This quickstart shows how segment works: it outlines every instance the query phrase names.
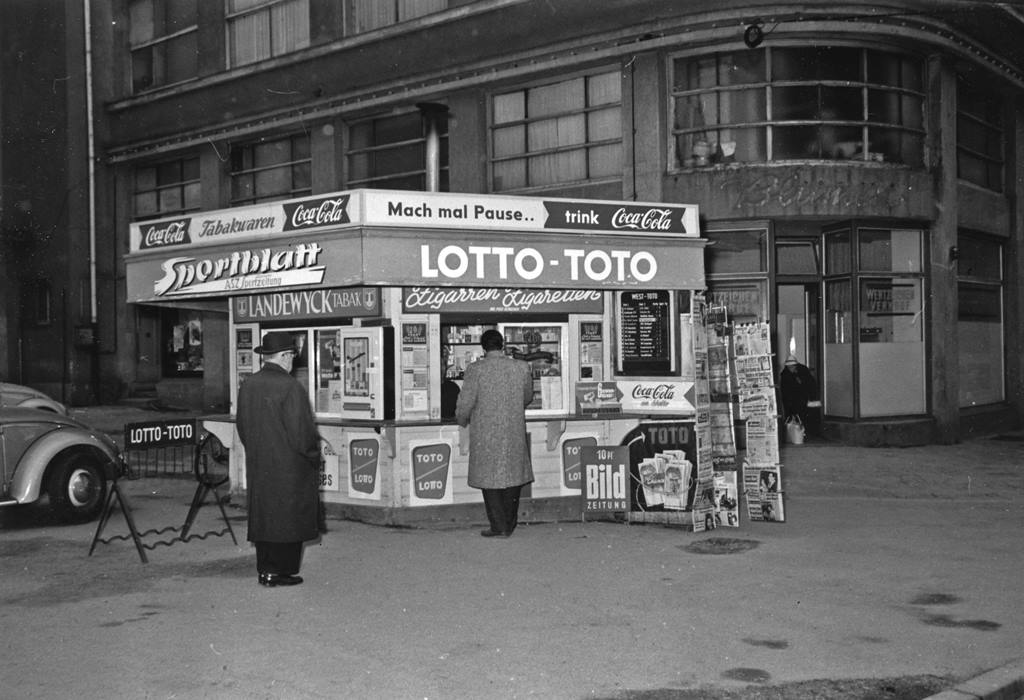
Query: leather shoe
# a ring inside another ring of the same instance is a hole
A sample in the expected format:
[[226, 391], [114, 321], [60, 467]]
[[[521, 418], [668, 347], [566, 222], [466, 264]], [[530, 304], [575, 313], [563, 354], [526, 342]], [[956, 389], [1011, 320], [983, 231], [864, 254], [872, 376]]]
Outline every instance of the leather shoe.
[[267, 587], [286, 586], [292, 586], [300, 584], [304, 581], [300, 576], [294, 575], [280, 574], [263, 573], [259, 574], [259, 584]]
[[499, 537], [508, 538], [510, 535], [510, 533], [498, 532], [489, 529], [481, 531], [481, 536], [486, 537]]

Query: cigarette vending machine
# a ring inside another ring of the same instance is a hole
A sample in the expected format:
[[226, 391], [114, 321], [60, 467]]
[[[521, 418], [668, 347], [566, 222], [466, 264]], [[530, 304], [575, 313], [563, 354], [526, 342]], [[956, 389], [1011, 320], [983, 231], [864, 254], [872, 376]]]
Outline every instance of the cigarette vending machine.
[[394, 329], [389, 326], [374, 327], [343, 327], [336, 330], [338, 378], [330, 382], [331, 405], [340, 417], [348, 419], [387, 420], [395, 418], [394, 353]]

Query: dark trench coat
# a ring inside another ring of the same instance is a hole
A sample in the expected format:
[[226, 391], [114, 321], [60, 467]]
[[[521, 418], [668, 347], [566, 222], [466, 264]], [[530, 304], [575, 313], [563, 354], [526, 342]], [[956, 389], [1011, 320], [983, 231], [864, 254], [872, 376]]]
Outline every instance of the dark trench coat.
[[255, 542], [297, 542], [315, 539], [318, 535], [320, 446], [318, 433], [309, 400], [303, 387], [281, 367], [267, 362], [262, 369], [244, 381], [239, 390], [236, 427], [245, 449], [248, 504], [248, 540]]

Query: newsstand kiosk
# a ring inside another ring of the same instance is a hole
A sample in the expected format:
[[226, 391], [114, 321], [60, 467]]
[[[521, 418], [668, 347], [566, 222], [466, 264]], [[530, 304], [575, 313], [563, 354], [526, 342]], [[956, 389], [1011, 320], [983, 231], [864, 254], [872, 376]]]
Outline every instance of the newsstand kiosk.
[[[527, 413], [535, 480], [522, 494], [522, 520], [581, 517], [581, 452], [596, 445], [628, 446], [632, 455], [629, 501], [644, 501], [639, 465], [664, 447], [695, 466], [702, 461], [695, 436], [701, 359], [694, 352], [693, 300], [705, 286], [697, 206], [687, 205], [403, 191], [356, 190], [131, 224], [131, 251], [126, 258], [128, 302], [146, 304], [214, 304], [228, 313], [230, 394], [233, 403], [240, 384], [260, 366], [254, 350], [267, 330], [291, 331], [300, 350], [294, 375], [307, 387], [322, 438], [322, 499], [330, 515], [386, 524], [481, 520], [481, 494], [466, 485], [468, 439], [442, 410], [442, 383], [459, 385], [465, 366], [481, 354], [480, 333], [491, 327], [504, 332], [507, 352], [532, 364], [535, 394]], [[235, 431], [233, 408], [229, 414], [204, 416], [200, 423], [230, 449], [231, 493], [245, 491], [244, 450]], [[693, 508], [697, 481], [694, 471], [675, 487], [679, 512]]]

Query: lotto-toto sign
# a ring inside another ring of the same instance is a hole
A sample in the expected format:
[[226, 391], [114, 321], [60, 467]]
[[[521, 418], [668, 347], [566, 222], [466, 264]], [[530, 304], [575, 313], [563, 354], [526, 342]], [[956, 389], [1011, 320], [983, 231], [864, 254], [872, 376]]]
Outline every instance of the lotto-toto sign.
[[567, 438], [562, 445], [562, 454], [563, 492], [578, 493], [582, 486], [582, 476], [581, 453], [582, 449], [588, 446], [592, 447], [597, 445], [597, 439], [593, 437]]
[[581, 450], [581, 462], [583, 470], [584, 487], [582, 492], [584, 513], [603, 511], [626, 511], [629, 507], [627, 488], [627, 479], [630, 461], [629, 448], [624, 446], [583, 446]]
[[352, 439], [349, 445], [350, 489], [353, 495], [362, 495], [369, 496], [377, 492], [378, 476], [379, 442], [371, 437], [366, 439]]
[[176, 445], [182, 445], [196, 443], [196, 424], [194, 420], [170, 420], [127, 424], [124, 429], [124, 443], [126, 449], [138, 449]]
[[447, 443], [434, 443], [414, 447], [411, 452], [412, 460], [413, 496], [420, 500], [440, 501], [446, 498], [451, 455], [451, 445]]

